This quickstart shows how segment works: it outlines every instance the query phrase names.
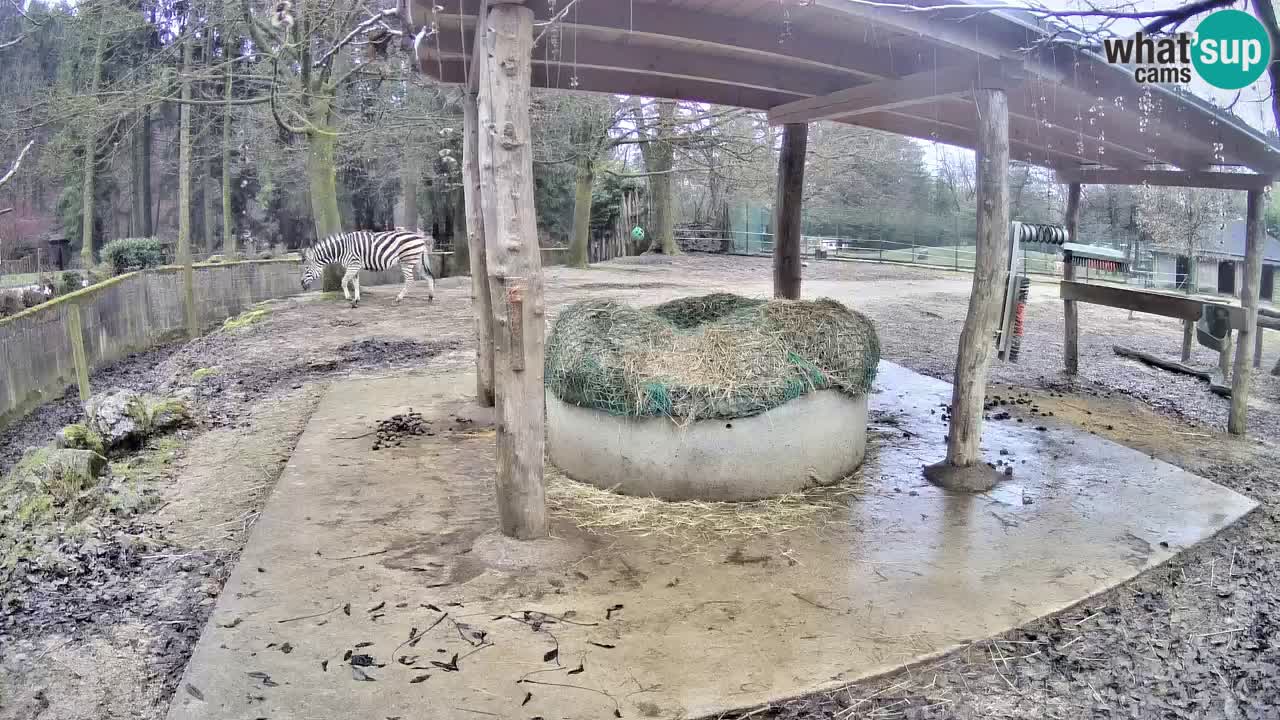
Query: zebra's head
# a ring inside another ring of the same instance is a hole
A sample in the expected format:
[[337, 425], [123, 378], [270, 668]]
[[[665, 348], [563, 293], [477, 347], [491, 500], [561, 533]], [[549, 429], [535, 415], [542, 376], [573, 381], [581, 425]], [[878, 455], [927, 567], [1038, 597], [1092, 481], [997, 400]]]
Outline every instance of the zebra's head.
[[304, 248], [301, 253], [302, 257], [302, 265], [301, 286], [303, 290], [309, 290], [311, 286], [322, 273], [323, 269], [317, 261], [314, 252]]

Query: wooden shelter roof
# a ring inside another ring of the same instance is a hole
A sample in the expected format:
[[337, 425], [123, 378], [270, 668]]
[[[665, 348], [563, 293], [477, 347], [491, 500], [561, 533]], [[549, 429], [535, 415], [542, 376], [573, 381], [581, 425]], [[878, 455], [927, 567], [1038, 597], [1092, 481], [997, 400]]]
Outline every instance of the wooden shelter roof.
[[[975, 84], [1009, 88], [1011, 158], [1066, 171], [1099, 168], [1133, 171], [1168, 164], [1185, 170], [1234, 169], [1280, 175], [1280, 145], [1231, 114], [1185, 91], [1136, 85], [1130, 73], [1072, 45], [1071, 37], [1026, 13], [956, 9], [956, 0], [945, 0], [950, 9], [926, 10], [935, 0], [906, 0], [923, 11], [908, 12], [847, 0], [560, 0], [551, 11], [544, 2], [530, 3], [539, 24], [562, 12], [557, 31], [535, 23], [534, 87], [637, 95], [704, 102], [768, 111], [773, 123], [828, 119], [967, 148], [975, 146], [976, 110], [969, 96]], [[403, 12], [413, 27], [437, 27], [416, 44], [421, 71], [445, 83], [464, 83], [471, 68], [475, 23], [486, 0], [404, 0]]]

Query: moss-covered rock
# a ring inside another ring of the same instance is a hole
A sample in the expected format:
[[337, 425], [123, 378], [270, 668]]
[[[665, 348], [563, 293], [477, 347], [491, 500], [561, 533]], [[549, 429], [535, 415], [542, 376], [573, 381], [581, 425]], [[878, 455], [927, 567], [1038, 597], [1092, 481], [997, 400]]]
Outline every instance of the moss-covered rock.
[[138, 394], [131, 391], [118, 391], [92, 397], [86, 406], [87, 428], [100, 435], [106, 450], [110, 451], [141, 446], [149, 437], [166, 432], [190, 422], [191, 416], [190, 407], [185, 401], [174, 398], [160, 398]]
[[242, 329], [260, 321], [267, 317], [270, 313], [270, 308], [259, 306], [244, 312], [232, 318], [228, 318], [224, 323], [223, 328], [226, 331], [234, 331]]
[[82, 493], [93, 488], [107, 466], [107, 459], [95, 451], [79, 449], [44, 447], [28, 449], [6, 478], [0, 491], [0, 498], [9, 514], [23, 525], [29, 526], [65, 509], [72, 509]]
[[166, 432], [189, 423], [191, 419], [191, 414], [189, 406], [185, 401], [173, 398], [144, 398], [143, 402], [147, 404], [148, 421], [147, 426], [150, 434], [156, 434]]
[[220, 368], [214, 367], [209, 367], [207, 368], [199, 368], [192, 373], [191, 378], [193, 382], [198, 383], [209, 377], [218, 373]]
[[57, 448], [90, 450], [100, 455], [105, 455], [105, 445], [101, 435], [82, 423], [75, 423], [65, 427], [58, 432], [55, 440], [55, 444]]

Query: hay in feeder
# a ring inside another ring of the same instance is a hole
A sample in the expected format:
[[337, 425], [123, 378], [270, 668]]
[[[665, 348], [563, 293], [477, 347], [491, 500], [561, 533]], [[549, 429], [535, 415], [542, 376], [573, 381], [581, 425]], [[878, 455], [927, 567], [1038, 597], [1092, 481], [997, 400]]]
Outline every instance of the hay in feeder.
[[848, 523], [847, 507], [860, 494], [861, 486], [856, 477], [850, 477], [835, 485], [816, 488], [757, 501], [737, 502], [667, 501], [656, 498], [624, 495], [573, 480], [549, 464], [546, 468], [546, 496], [548, 509], [552, 516], [567, 519], [583, 530], [599, 534], [629, 534], [661, 537], [686, 541], [731, 537], [774, 536], [798, 530], [811, 530], [831, 524]]
[[878, 338], [871, 320], [833, 300], [801, 301], [763, 301], [723, 293], [677, 300], [641, 310], [606, 299], [574, 303], [558, 316], [546, 346], [545, 384], [557, 398], [574, 405], [601, 410], [614, 415], [669, 417], [681, 422], [711, 418], [730, 419], [757, 415], [811, 392], [830, 388], [856, 397], [870, 392], [880, 355]]

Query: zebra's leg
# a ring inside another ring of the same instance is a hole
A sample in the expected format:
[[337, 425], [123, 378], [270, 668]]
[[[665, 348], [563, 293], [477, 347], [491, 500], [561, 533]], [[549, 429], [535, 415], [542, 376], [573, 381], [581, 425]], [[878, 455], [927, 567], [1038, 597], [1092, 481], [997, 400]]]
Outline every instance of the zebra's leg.
[[354, 281], [358, 281], [358, 277], [359, 269], [353, 267], [348, 268], [342, 280], [342, 287], [345, 299], [350, 301], [353, 308], [358, 304], [359, 299], [358, 294], [353, 298], [352, 294], [349, 287]]
[[413, 264], [407, 264], [402, 266], [402, 273], [404, 281], [402, 289], [396, 298], [396, 303], [399, 304], [412, 286], [415, 280], [415, 269]]
[[358, 273], [357, 273], [354, 279], [354, 298], [356, 303], [360, 302], [361, 297], [360, 286], [360, 277]]
[[434, 298], [434, 278], [428, 263], [427, 255], [423, 254], [421, 262], [421, 266], [425, 276], [428, 290], [428, 301], [431, 302]]

